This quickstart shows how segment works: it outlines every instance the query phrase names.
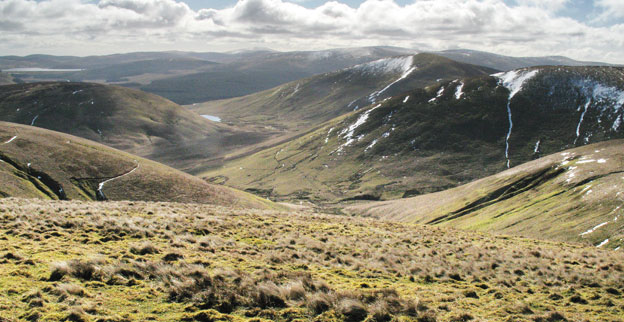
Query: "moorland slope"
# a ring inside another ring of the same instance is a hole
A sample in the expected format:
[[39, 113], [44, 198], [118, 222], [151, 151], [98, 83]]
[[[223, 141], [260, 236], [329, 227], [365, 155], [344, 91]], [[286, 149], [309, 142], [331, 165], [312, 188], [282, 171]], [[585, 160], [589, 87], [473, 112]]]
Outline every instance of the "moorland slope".
[[0, 316], [10, 320], [76, 321], [288, 321], [298, 320], [331, 321], [533, 321], [618, 321], [624, 313], [624, 277], [622, 252], [557, 242], [542, 241], [351, 217], [304, 213], [240, 210], [205, 205], [133, 202], [91, 202], [0, 199]]
[[449, 190], [403, 199], [346, 206], [346, 212], [364, 216], [373, 216], [379, 218], [497, 233], [518, 235], [533, 238], [540, 238], [579, 242], [601, 247], [614, 249], [624, 246], [624, 217], [624, 140], [611, 140], [565, 151], [534, 160], [494, 175]]
[[210, 185], [202, 180], [161, 164], [148, 160], [78, 137], [34, 127], [4, 122], [0, 122], [0, 175], [2, 182], [0, 189], [0, 197], [14, 197], [71, 200], [136, 200], [189, 202], [263, 208], [277, 207], [269, 201], [249, 194], [226, 187]]

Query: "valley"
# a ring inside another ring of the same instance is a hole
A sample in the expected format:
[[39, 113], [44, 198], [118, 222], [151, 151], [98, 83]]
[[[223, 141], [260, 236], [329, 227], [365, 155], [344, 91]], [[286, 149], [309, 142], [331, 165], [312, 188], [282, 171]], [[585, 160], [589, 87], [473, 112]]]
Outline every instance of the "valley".
[[621, 121], [624, 111], [622, 106], [624, 95], [621, 68], [605, 67], [541, 67], [488, 75], [448, 80], [393, 96], [326, 122], [316, 130], [277, 146], [227, 163], [223, 166], [200, 174], [210, 181], [259, 192], [273, 199], [307, 199], [313, 202], [334, 202], [352, 199], [392, 199], [444, 190], [493, 174], [536, 158], [578, 146], [622, 137]]

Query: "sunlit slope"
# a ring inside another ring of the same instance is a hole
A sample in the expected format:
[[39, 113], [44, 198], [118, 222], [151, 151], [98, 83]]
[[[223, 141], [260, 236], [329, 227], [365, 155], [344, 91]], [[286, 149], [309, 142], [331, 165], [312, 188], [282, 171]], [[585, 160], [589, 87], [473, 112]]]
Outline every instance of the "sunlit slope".
[[2, 180], [0, 187], [0, 197], [21, 197], [51, 199], [108, 200], [134, 200], [190, 202], [265, 208], [274, 206], [271, 202], [248, 194], [225, 187], [211, 185], [197, 178], [161, 164], [128, 154], [88, 140], [69, 135], [29, 126], [0, 122], [0, 176]]
[[545, 238], [569, 241], [584, 242], [602, 247], [613, 248], [624, 246], [624, 140], [613, 140], [568, 150], [544, 157], [513, 168], [495, 175], [450, 190], [398, 200], [360, 204], [347, 207], [348, 212], [360, 215], [426, 224], [525, 236], [533, 238]]
[[522, 238], [354, 217], [308, 213], [264, 211], [181, 203], [48, 201], [0, 198], [0, 313], [4, 319], [20, 321], [209, 321], [253, 322], [264, 321], [399, 321], [412, 322], [435, 321], [579, 321], [606, 322], [619, 321], [624, 314], [624, 253], [591, 246]]
[[293, 199], [306, 198], [319, 201], [351, 199], [394, 199], [443, 190], [488, 176], [539, 157], [582, 145], [624, 137], [624, 89], [622, 68], [604, 67], [537, 67], [492, 75], [444, 81], [428, 87], [413, 89], [327, 122], [314, 131], [281, 145], [229, 163], [222, 168], [203, 173], [210, 180], [243, 189], [258, 191], [275, 198]]

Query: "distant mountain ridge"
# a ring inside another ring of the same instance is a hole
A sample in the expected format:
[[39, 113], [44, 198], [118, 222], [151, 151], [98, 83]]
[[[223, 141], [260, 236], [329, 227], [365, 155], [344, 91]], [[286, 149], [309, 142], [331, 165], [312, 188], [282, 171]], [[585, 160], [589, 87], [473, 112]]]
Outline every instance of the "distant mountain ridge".
[[[395, 47], [371, 47], [345, 48], [312, 51], [278, 52], [267, 50], [252, 50], [229, 53], [167, 51], [169, 52], [144, 52], [84, 57], [41, 55], [19, 56], [0, 56], [0, 70], [18, 67], [63, 68], [85, 69], [79, 72], [13, 73], [18, 81], [64, 80], [77, 81], [94, 81], [112, 83], [142, 90], [163, 96], [180, 104], [188, 104], [242, 96], [268, 89], [288, 82], [384, 58], [401, 55], [416, 54], [420, 50]], [[449, 50], [434, 53], [457, 61], [496, 69], [502, 71], [539, 65], [608, 65], [603, 63], [580, 62], [564, 57], [512, 57], [470, 50]]]

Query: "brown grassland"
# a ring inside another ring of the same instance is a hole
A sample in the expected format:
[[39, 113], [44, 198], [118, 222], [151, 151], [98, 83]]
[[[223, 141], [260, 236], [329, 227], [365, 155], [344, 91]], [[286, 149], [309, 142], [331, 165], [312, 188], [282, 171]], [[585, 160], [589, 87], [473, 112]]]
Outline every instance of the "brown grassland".
[[0, 321], [364, 321], [622, 321], [624, 314], [624, 253], [581, 245], [545, 241], [370, 219], [303, 212], [281, 212], [174, 203], [53, 201], [7, 198], [0, 200]]

